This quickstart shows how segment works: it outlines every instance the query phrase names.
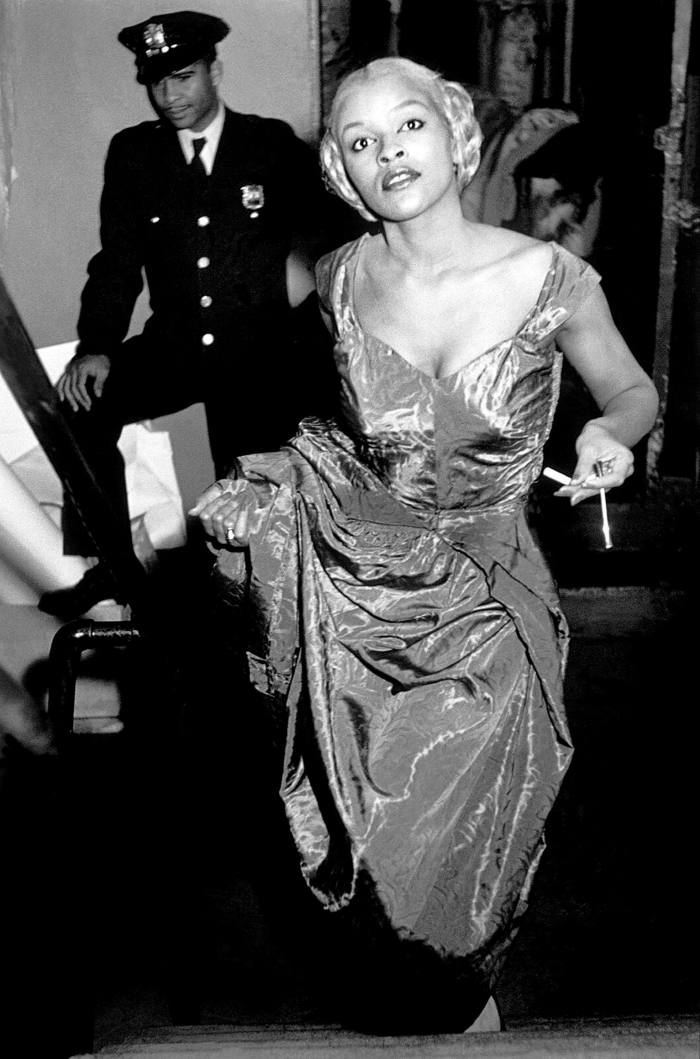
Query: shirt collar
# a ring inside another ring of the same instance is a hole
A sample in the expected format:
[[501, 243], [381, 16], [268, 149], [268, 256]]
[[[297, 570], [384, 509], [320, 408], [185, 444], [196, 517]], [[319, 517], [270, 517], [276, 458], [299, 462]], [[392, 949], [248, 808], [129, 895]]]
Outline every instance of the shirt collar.
[[216, 153], [223, 128], [225, 117], [225, 109], [223, 104], [220, 100], [216, 115], [210, 124], [203, 130], [196, 132], [190, 129], [177, 130], [177, 134], [183, 154], [187, 163], [191, 162], [194, 152], [192, 141], [196, 138], [204, 137], [206, 141], [200, 156], [203, 162], [206, 172], [210, 174], [212, 169]]

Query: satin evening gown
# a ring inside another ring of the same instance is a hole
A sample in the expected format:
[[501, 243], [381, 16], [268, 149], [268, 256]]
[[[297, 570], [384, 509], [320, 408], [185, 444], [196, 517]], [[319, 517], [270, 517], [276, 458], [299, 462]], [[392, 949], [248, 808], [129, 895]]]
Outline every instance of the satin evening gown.
[[555, 334], [600, 280], [591, 267], [556, 244], [538, 300], [514, 336], [485, 351], [447, 378], [435, 379], [408, 363], [399, 352], [361, 329], [353, 306], [353, 277], [366, 235], [321, 260], [317, 269], [319, 297], [334, 321], [336, 366], [341, 382], [343, 415], [339, 421], [304, 420], [296, 437], [280, 452], [241, 457], [238, 490], [250, 513], [252, 532], [248, 550], [222, 550], [217, 565], [223, 588], [250, 608], [250, 675], [286, 743], [280, 791], [306, 882], [329, 912], [370, 906], [398, 940], [472, 986], [473, 1002], [461, 1029], [476, 1015], [493, 985], [522, 914], [544, 844], [544, 823], [573, 753], [561, 698], [568, 633], [552, 580], [525, 521], [527, 494], [538, 477], [558, 395], [561, 361]]

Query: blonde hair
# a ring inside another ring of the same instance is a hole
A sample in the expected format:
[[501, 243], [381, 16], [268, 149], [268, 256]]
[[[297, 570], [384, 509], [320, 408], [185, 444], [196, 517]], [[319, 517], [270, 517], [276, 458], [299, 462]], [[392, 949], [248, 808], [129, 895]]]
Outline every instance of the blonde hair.
[[355, 190], [347, 174], [335, 126], [341, 98], [348, 88], [388, 74], [402, 74], [422, 86], [434, 102], [450, 133], [457, 186], [460, 194], [472, 179], [479, 165], [482, 134], [474, 113], [474, 108], [470, 95], [460, 83], [446, 80], [438, 73], [411, 60], [399, 57], [388, 57], [375, 60], [347, 75], [340, 85], [333, 100], [327, 128], [320, 144], [320, 161], [326, 186], [355, 209], [367, 220], [376, 221], [377, 217], [366, 206]]

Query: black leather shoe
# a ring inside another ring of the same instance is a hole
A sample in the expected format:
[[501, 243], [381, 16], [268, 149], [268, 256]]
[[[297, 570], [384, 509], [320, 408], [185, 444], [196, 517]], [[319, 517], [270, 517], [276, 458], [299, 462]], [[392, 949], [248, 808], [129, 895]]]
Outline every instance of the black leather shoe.
[[43, 593], [39, 600], [38, 607], [41, 611], [64, 620], [72, 620], [81, 616], [98, 603], [105, 600], [114, 599], [118, 602], [122, 602], [115, 581], [102, 564], [98, 564], [87, 570], [79, 582], [72, 586]]

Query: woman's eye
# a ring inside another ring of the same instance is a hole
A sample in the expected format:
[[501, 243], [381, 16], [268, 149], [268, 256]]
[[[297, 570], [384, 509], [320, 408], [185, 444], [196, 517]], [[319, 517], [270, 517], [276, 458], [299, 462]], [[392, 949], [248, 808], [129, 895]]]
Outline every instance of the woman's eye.
[[365, 149], [369, 144], [371, 140], [367, 137], [360, 137], [352, 143], [352, 147], [351, 149], [355, 152], [359, 152]]
[[421, 119], [415, 118], [410, 118], [402, 125], [402, 129], [406, 129], [410, 131], [421, 129], [425, 123]]

